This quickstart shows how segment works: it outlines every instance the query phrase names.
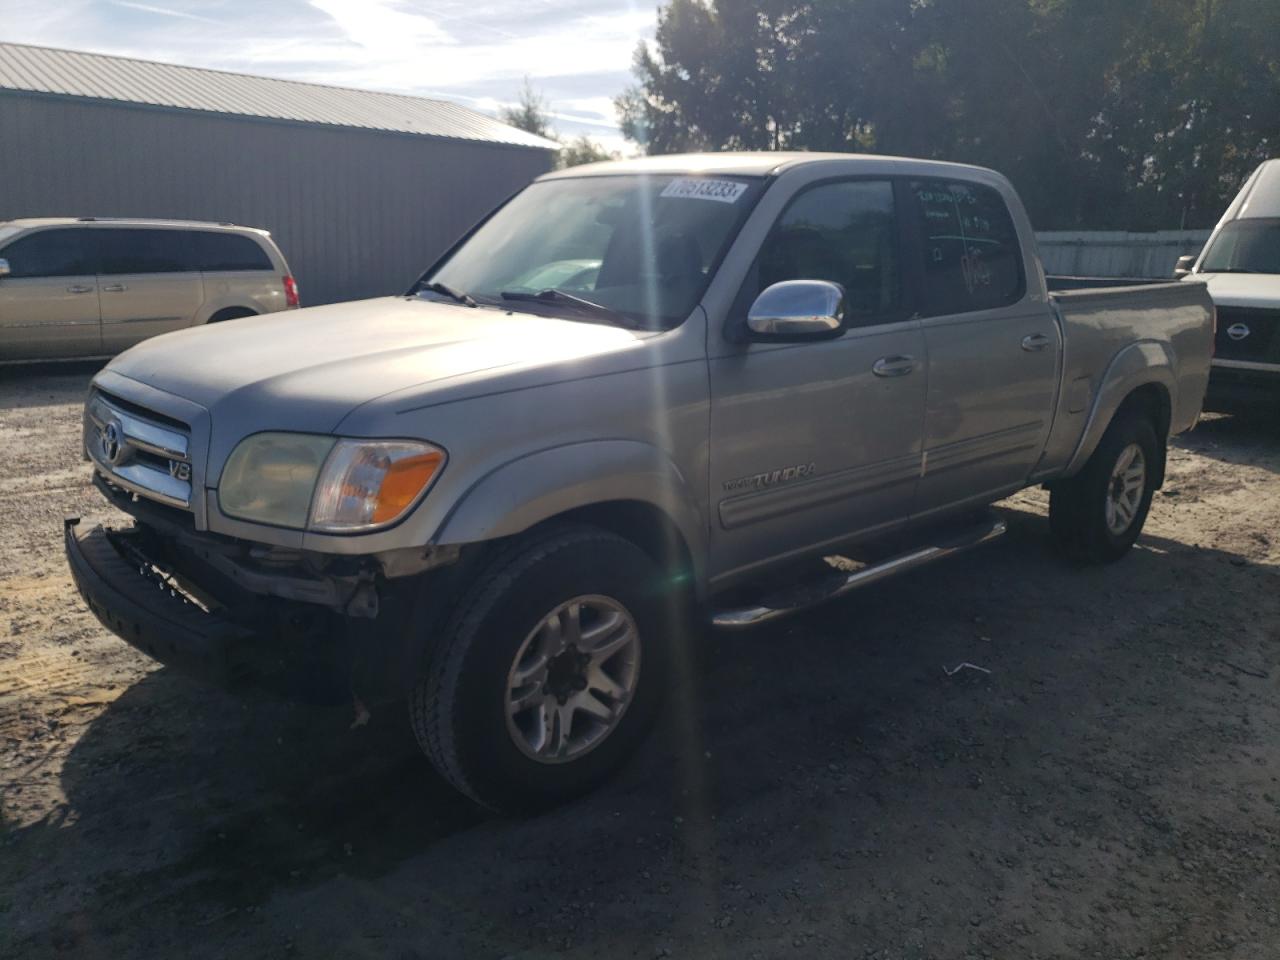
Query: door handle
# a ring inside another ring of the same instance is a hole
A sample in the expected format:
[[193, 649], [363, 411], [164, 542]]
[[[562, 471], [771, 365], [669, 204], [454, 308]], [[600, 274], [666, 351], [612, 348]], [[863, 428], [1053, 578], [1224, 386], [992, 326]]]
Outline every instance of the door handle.
[[876, 361], [872, 368], [873, 375], [883, 377], [898, 377], [910, 374], [915, 368], [914, 358], [910, 356], [901, 355], [882, 358]]
[[1048, 347], [1051, 342], [1049, 337], [1041, 334], [1032, 334], [1023, 338], [1021, 342], [1021, 349], [1028, 352], [1037, 352], [1042, 351]]
[[81, 294], [88, 293], [93, 291], [93, 287], [81, 285], [71, 285], [66, 288], [68, 292], [75, 294]]
[[128, 289], [124, 283], [112, 283], [102, 287], [102, 290], [108, 292], [122, 292]]

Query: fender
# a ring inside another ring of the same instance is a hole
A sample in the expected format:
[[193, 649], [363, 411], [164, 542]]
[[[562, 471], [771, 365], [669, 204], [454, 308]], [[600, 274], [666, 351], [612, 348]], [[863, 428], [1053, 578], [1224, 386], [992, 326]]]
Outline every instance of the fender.
[[706, 548], [706, 525], [687, 482], [668, 455], [649, 443], [625, 440], [599, 440], [570, 444], [543, 450], [509, 462], [482, 477], [467, 489], [445, 518], [433, 540], [437, 545], [463, 545], [517, 534], [553, 517], [578, 508], [615, 501], [638, 501], [657, 508], [670, 519], [683, 537], [700, 583]]
[[1101, 385], [1097, 392], [1082, 436], [1062, 476], [1071, 477], [1081, 470], [1098, 445], [1120, 406], [1134, 390], [1151, 383], [1160, 384], [1171, 399], [1176, 396], [1175, 361], [1168, 345], [1154, 340], [1144, 340], [1129, 345], [1116, 354], [1104, 373]]

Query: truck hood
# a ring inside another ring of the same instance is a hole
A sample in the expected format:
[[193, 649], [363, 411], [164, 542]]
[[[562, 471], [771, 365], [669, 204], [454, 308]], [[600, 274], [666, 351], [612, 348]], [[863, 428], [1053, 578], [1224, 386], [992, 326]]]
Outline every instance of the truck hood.
[[273, 429], [331, 432], [354, 408], [384, 395], [421, 388], [424, 395], [445, 391], [450, 399], [462, 398], [470, 389], [490, 391], [505, 373], [547, 366], [568, 366], [570, 376], [590, 358], [638, 347], [651, 334], [591, 323], [404, 297], [388, 297], [272, 314], [184, 330], [145, 341], [112, 361], [107, 370], [200, 404], [212, 414], [215, 433], [232, 427], [242, 434]]
[[1210, 294], [1216, 305], [1223, 306], [1269, 308], [1280, 308], [1280, 274], [1212, 273], [1192, 274], [1188, 279], [1204, 281], [1208, 284]]

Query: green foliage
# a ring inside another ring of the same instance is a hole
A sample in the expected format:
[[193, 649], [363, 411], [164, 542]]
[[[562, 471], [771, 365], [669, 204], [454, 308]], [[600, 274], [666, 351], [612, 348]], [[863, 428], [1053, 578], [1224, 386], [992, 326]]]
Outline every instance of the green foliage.
[[687, 150], [772, 149], [867, 151], [948, 159], [996, 167], [1015, 180], [1039, 228], [1147, 228], [1211, 226], [1251, 168], [1280, 147], [1280, 5], [1275, 0], [702, 0], [671, 0], [660, 12], [655, 44], [640, 46], [634, 63], [638, 84], [616, 101], [624, 134], [653, 154]]
[[548, 103], [539, 91], [535, 90], [528, 77], [525, 77], [515, 105], [502, 108], [499, 117], [506, 123], [517, 128], [562, 144], [556, 159], [556, 168], [565, 168], [588, 163], [617, 159], [617, 155], [612, 154], [583, 134], [567, 142], [561, 141], [551, 122]]
[[609, 152], [585, 135], [580, 136], [565, 143], [561, 148], [558, 159], [558, 168], [566, 168], [583, 164], [617, 159], [617, 155]]
[[539, 92], [535, 91], [528, 77], [526, 75], [515, 106], [502, 107], [499, 115], [503, 122], [522, 130], [549, 139], [554, 139], [546, 100]]

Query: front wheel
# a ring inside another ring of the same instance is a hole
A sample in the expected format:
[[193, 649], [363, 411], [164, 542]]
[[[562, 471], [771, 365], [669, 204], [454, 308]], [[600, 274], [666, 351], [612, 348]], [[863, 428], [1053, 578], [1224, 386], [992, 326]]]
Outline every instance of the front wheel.
[[1151, 420], [1138, 414], [1121, 414], [1109, 427], [1098, 446], [1078, 476], [1052, 484], [1050, 503], [1050, 527], [1064, 552], [1073, 559], [1094, 564], [1118, 560], [1130, 550], [1143, 528], [1155, 489], [1156, 466], [1162, 450]]
[[419, 743], [442, 775], [461, 791], [488, 808], [505, 813], [537, 811], [591, 790], [625, 761], [649, 729], [666, 684], [667, 652], [674, 623], [672, 599], [664, 596], [659, 568], [639, 547], [606, 531], [573, 525], [518, 539], [489, 565], [466, 592], [430, 656], [426, 673], [410, 701], [411, 720]]

